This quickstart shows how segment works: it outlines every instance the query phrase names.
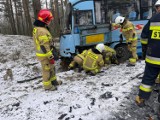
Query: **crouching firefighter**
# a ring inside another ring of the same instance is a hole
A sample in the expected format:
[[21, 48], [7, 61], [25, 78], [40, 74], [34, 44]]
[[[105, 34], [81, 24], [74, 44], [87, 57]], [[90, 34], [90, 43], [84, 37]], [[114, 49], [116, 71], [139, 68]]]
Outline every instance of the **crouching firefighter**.
[[86, 51], [85, 50], [83, 64], [83, 68], [86, 72], [87, 73], [91, 75], [96, 75], [99, 71], [100, 73], [101, 67], [105, 66], [104, 65], [104, 61], [103, 58], [102, 53], [104, 49], [104, 44], [100, 43], [101, 44], [97, 44], [95, 48], [90, 49]]
[[55, 86], [62, 84], [62, 82], [57, 80], [55, 73], [55, 68], [54, 63], [55, 63], [54, 59], [54, 55], [52, 53], [51, 43], [52, 41], [52, 37], [48, 29], [48, 26], [53, 18], [53, 17], [52, 13], [48, 10], [47, 9], [43, 9], [39, 11], [37, 20], [35, 20], [34, 25], [33, 34], [33, 38], [35, 46], [37, 59], [40, 61], [42, 68], [43, 85], [45, 90], [55, 90], [58, 88]]
[[115, 50], [111, 48], [106, 45], [105, 46], [105, 47], [102, 53], [105, 65], [106, 66], [110, 64], [119, 64], [118, 61], [117, 57], [116, 56], [116, 51]]
[[87, 50], [85, 50], [80, 54], [76, 54], [78, 55], [74, 56], [73, 61], [71, 61], [71, 63], [69, 65], [68, 69], [70, 70], [76, 68], [77, 66], [80, 72], [82, 70], [82, 66], [84, 58], [84, 54], [85, 54]]
[[[160, 26], [160, 13], [158, 13], [152, 17], [145, 26], [142, 32], [142, 34], [147, 35], [143, 40], [142, 42], [146, 44], [147, 44], [145, 63], [146, 62], [144, 73], [144, 75], [142, 79], [141, 85], [139, 87], [139, 93], [137, 97], [136, 95], [136, 100], [137, 105], [142, 106], [144, 105], [145, 101], [149, 99], [152, 91], [152, 88], [155, 83], [156, 77], [157, 79], [159, 72], [160, 74], [160, 32], [159, 34]], [[156, 10], [160, 9], [160, 0], [159, 2], [158, 0], [155, 5]]]

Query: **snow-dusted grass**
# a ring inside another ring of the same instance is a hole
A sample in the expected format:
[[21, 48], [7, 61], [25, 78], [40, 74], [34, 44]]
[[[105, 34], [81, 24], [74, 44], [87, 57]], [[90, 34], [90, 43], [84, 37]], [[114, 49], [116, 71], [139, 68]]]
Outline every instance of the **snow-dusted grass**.
[[[95, 76], [86, 75], [83, 70], [81, 73], [74, 72], [73, 70], [62, 72], [57, 73], [58, 79], [62, 80], [63, 84], [59, 86], [57, 91], [44, 91], [41, 81], [42, 81], [42, 77], [29, 82], [19, 83], [16, 82], [28, 79], [38, 76], [41, 76], [40, 65], [36, 58], [32, 39], [31, 37], [21, 36], [8, 36], [0, 35], [0, 54], [2, 55], [0, 61], [0, 86], [0, 120], [59, 120], [57, 119], [64, 120], [107, 120], [111, 118], [115, 118], [113, 114], [114, 113], [121, 111], [124, 109], [121, 105], [122, 103], [127, 102], [126, 96], [127, 96], [131, 93], [133, 89], [138, 89], [138, 86], [141, 80], [136, 78], [131, 79], [140, 73], [143, 73], [145, 64], [144, 61], [138, 61], [135, 67], [126, 67], [126, 63], [118, 65], [119, 66], [114, 65], [108, 68], [104, 67], [101, 72]], [[3, 77], [6, 73], [6, 69], [12, 69], [13, 75], [14, 80], [4, 80]], [[16, 55], [16, 51], [19, 51], [17, 58], [12, 58]], [[55, 65], [59, 68], [59, 62]], [[37, 71], [33, 68], [36, 67]]]

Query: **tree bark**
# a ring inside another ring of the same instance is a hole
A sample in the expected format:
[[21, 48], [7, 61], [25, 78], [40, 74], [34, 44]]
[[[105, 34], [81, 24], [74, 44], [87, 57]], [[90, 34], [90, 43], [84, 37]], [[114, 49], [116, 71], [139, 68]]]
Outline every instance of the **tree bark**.
[[29, 12], [29, 7], [28, 9], [29, 4], [28, 0], [22, 0], [24, 12], [26, 23], [27, 31], [27, 35], [32, 36], [32, 25], [31, 18]]
[[54, 11], [54, 36], [59, 37], [60, 33], [60, 24], [59, 14], [59, 10], [58, 6], [59, 8], [58, 1], [59, 0], [54, 0], [54, 7], [53, 5]]
[[32, 0], [32, 2], [34, 13], [34, 17], [36, 20], [39, 10], [40, 12], [41, 7], [41, 3], [40, 0]]
[[6, 0], [6, 6], [5, 4], [6, 9], [4, 10], [6, 10], [6, 14], [9, 19], [11, 28], [12, 30], [12, 34], [16, 34], [15, 35], [17, 34], [16, 29], [14, 17], [12, 6], [12, 1], [10, 0]]

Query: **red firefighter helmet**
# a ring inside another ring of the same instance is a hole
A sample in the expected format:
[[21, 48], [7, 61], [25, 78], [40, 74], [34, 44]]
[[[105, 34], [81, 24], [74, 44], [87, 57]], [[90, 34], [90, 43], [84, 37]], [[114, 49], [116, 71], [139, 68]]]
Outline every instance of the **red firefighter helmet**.
[[39, 11], [38, 16], [38, 20], [43, 22], [47, 24], [48, 25], [53, 18], [53, 16], [50, 10], [46, 9], [43, 9]]

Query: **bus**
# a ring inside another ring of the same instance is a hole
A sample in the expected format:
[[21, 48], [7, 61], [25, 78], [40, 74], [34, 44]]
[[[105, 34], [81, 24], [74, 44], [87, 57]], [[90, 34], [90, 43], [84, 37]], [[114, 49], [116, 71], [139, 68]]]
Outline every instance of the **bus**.
[[60, 37], [60, 55], [62, 59], [71, 58], [77, 54], [82, 52], [84, 49], [88, 49], [94, 46], [99, 43], [103, 43], [115, 49], [117, 53], [117, 57], [123, 61], [127, 60], [128, 59], [130, 55], [128, 51], [126, 42], [124, 37], [123, 43], [119, 43], [121, 33], [121, 29], [112, 26], [112, 23], [114, 23], [115, 18], [120, 15], [125, 17], [133, 23], [137, 32], [138, 36], [137, 54], [140, 56], [142, 55], [142, 50], [140, 40], [140, 35], [142, 30], [144, 26], [152, 15], [156, 13], [154, 6], [154, 5], [157, 0], [69, 0], [67, 4], [65, 16], [65, 28], [62, 33]]

